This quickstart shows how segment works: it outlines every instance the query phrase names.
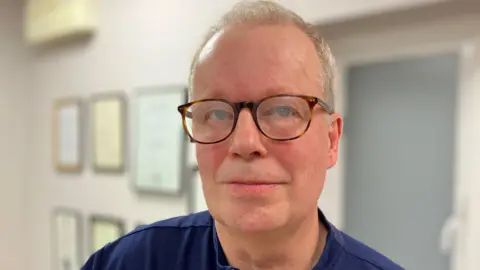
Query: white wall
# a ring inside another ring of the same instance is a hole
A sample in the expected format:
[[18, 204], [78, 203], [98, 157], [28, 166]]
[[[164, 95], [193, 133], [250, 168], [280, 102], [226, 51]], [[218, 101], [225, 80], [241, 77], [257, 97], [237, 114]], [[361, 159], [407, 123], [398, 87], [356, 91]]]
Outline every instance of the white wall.
[[447, 2], [456, 0], [370, 0], [366, 1], [358, 0], [337, 0], [333, 1], [327, 0], [304, 0], [300, 1], [284, 0], [280, 0], [278, 1], [292, 8], [299, 13], [305, 18], [320, 23], [335, 21], [340, 21], [344, 19], [358, 18], [384, 12], [388, 12], [398, 10], [405, 10]]
[[[148, 222], [186, 213], [186, 200], [182, 198], [149, 197], [140, 199], [129, 187], [129, 173], [119, 176], [95, 175], [89, 166], [78, 176], [68, 176], [56, 174], [51, 163], [51, 109], [54, 99], [72, 95], [88, 97], [92, 94], [113, 90], [123, 89], [130, 94], [135, 87], [155, 85], [183, 84], [187, 81], [189, 62], [207, 27], [236, 1], [205, 1], [189, 0], [164, 2], [155, 0], [132, 1], [126, 0], [106, 0], [100, 1], [100, 28], [96, 37], [90, 41], [37, 51], [34, 61], [32, 83], [36, 87], [30, 95], [35, 101], [28, 112], [32, 122], [31, 129], [24, 141], [33, 141], [29, 153], [31, 159], [26, 188], [29, 241], [28, 248], [28, 269], [46, 270], [50, 268], [50, 215], [53, 208], [59, 206], [77, 209], [85, 216], [95, 213], [113, 215], [125, 219], [130, 230], [136, 222]], [[336, 19], [425, 3], [441, 2], [441, 0], [410, 0], [368, 1], [329, 1], [301, 1], [280, 1], [307, 18], [321, 21]]]
[[24, 248], [26, 228], [25, 223], [25, 172], [29, 165], [29, 161], [26, 153], [28, 140], [27, 136], [28, 116], [28, 95], [30, 91], [28, 82], [31, 76], [28, 64], [28, 53], [21, 41], [21, 1], [15, 0], [0, 0], [0, 269], [23, 269], [26, 252]]
[[460, 124], [459, 129], [463, 131], [458, 139], [459, 143], [459, 149], [458, 154], [461, 158], [458, 164], [458, 177], [463, 180], [462, 186], [458, 188], [458, 193], [463, 193], [465, 196], [465, 205], [460, 205], [456, 217], [460, 222], [460, 227], [457, 233], [459, 240], [457, 243], [455, 253], [457, 259], [454, 263], [455, 269], [462, 269], [470, 270], [480, 269], [480, 256], [479, 258], [480, 242], [480, 180], [479, 156], [480, 150], [480, 69], [480, 29], [476, 39], [472, 41], [473, 50], [470, 56], [471, 64], [466, 68], [465, 73], [466, 82], [465, 89], [465, 94], [463, 97], [463, 107], [460, 114], [467, 116]]

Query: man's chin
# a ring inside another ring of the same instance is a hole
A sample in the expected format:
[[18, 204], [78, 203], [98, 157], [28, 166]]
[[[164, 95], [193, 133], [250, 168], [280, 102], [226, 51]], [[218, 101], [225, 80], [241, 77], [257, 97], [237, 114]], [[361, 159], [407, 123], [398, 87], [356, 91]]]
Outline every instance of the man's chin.
[[244, 233], [252, 233], [252, 234], [265, 232], [274, 230], [285, 225], [287, 219], [281, 210], [272, 209], [275, 207], [256, 207], [254, 208], [240, 213], [233, 217], [231, 215], [233, 226], [238, 230]]

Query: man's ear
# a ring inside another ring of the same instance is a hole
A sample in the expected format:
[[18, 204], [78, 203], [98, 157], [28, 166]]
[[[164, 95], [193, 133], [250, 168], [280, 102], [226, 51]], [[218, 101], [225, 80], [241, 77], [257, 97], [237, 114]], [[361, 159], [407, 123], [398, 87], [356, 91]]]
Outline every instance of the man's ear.
[[335, 114], [330, 115], [328, 131], [329, 140], [328, 159], [328, 168], [329, 168], [333, 167], [336, 163], [338, 159], [339, 146], [339, 142], [342, 135], [343, 129], [343, 120], [341, 116], [337, 113], [333, 113]]

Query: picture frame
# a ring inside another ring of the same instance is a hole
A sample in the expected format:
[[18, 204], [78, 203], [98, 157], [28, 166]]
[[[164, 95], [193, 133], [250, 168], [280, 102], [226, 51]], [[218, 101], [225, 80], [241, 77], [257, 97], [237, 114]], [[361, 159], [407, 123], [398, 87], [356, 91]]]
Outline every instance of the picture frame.
[[52, 240], [53, 270], [67, 270], [80, 269], [80, 268], [84, 262], [83, 253], [84, 245], [82, 231], [83, 233], [83, 225], [81, 213], [73, 209], [61, 208], [56, 208], [52, 213], [51, 221], [52, 233]]
[[188, 100], [188, 89], [183, 86], [160, 86], [158, 87], [144, 87], [136, 90], [132, 105], [134, 113], [132, 114], [134, 125], [132, 137], [133, 138], [132, 161], [133, 167], [131, 180], [133, 189], [140, 193], [170, 196], [181, 196], [186, 188], [185, 174], [188, 146], [188, 137], [183, 129], [181, 116], [176, 108]]
[[52, 111], [52, 155], [54, 167], [58, 172], [69, 173], [79, 173], [83, 168], [84, 163], [83, 160], [84, 156], [83, 147], [83, 117], [84, 111], [82, 98], [76, 97], [55, 100]]
[[115, 241], [127, 233], [125, 223], [122, 219], [105, 215], [95, 214], [90, 217], [89, 224], [89, 228], [90, 236], [89, 240], [90, 252], [93, 253], [99, 250], [108, 244]]
[[121, 91], [111, 91], [113, 92], [94, 95], [91, 99], [91, 123], [92, 165], [95, 172], [100, 173], [121, 173], [125, 171], [126, 166], [127, 146], [127, 103], [126, 94]]

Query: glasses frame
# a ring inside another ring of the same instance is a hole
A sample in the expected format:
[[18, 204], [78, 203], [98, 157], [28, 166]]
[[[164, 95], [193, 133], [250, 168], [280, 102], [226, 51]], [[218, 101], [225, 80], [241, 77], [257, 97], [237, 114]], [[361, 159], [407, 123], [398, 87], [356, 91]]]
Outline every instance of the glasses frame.
[[[297, 139], [303, 136], [308, 130], [312, 121], [314, 107], [318, 104], [322, 109], [322, 110], [330, 115], [334, 113], [333, 109], [324, 101], [318, 97], [305, 95], [291, 94], [281, 94], [277, 95], [269, 96], [256, 101], [231, 102], [225, 99], [205, 99], [197, 100], [178, 106], [178, 110], [182, 117], [182, 124], [185, 131], [189, 137], [191, 142], [194, 142], [202, 144], [212, 144], [219, 143], [229, 138], [235, 129], [238, 121], [241, 110], [245, 108], [249, 109], [253, 118], [255, 124], [258, 130], [265, 136], [270, 139], [277, 141], [287, 141]], [[257, 115], [257, 108], [265, 101], [277, 97], [294, 97], [303, 99], [309, 104], [309, 120], [303, 132], [296, 136], [284, 139], [280, 139], [272, 138], [263, 131], [258, 122]], [[224, 102], [230, 105], [234, 112], [234, 119], [232, 128], [228, 134], [222, 139], [211, 142], [205, 142], [194, 139], [187, 126], [186, 119], [188, 114], [188, 110], [192, 105], [208, 101], [219, 101]]]

